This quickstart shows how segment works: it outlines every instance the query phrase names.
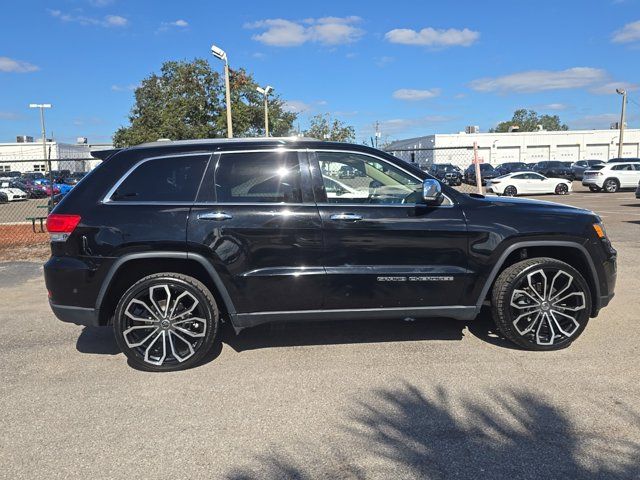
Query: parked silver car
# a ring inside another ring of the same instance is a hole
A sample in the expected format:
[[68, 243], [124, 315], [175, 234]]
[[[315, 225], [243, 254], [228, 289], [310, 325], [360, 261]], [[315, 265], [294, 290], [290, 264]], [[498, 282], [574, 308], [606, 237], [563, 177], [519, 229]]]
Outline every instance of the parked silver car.
[[574, 163], [571, 167], [575, 180], [582, 180], [584, 175], [585, 170], [587, 170], [594, 166], [604, 164], [604, 162], [600, 160], [579, 160]]

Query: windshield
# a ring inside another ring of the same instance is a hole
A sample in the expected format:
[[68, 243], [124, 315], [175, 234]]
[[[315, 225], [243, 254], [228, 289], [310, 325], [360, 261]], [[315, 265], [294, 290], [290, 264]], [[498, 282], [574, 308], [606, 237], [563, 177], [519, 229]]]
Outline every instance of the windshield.
[[596, 165], [591, 167], [590, 166], [589, 170], [600, 170], [605, 167], [603, 166], [605, 165]]

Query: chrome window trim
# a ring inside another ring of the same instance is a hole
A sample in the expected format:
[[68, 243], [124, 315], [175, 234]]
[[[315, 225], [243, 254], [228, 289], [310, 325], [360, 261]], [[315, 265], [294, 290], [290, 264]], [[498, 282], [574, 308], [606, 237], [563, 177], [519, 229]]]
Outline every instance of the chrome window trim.
[[[308, 151], [313, 153], [322, 152], [343, 153], [347, 153], [368, 156], [397, 168], [417, 180], [421, 185], [424, 181], [411, 172], [391, 162], [380, 157], [367, 152], [356, 151], [352, 150], [326, 149], [308, 149]], [[319, 206], [337, 205], [352, 206], [385, 206], [385, 204], [378, 205], [374, 204], [346, 204], [338, 203], [324, 202], [322, 203], [315, 203]], [[449, 201], [450, 205], [441, 205], [429, 207], [430, 208], [450, 208], [456, 205], [450, 197], [444, 194], [442, 195]], [[405, 204], [386, 204], [386, 206], [415, 206], [423, 204], [410, 203]]]
[[101, 203], [106, 204], [136, 204], [140, 205], [149, 204], [163, 204], [167, 205], [182, 204], [192, 204], [193, 202], [178, 201], [174, 202], [146, 201], [142, 201], [138, 202], [134, 201], [114, 201], [110, 199], [118, 188], [138, 167], [147, 162], [161, 159], [186, 157], [201, 156], [209, 156], [209, 161], [214, 152], [199, 152], [197, 153], [192, 153], [170, 154], [146, 158], [140, 160], [134, 164], [131, 168], [126, 171], [101, 200]]

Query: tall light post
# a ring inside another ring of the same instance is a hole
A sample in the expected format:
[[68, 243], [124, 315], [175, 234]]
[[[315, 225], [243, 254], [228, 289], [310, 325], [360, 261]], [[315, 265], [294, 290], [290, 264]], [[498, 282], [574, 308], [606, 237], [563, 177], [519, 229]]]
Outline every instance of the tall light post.
[[46, 136], [45, 123], [44, 110], [52, 108], [52, 104], [37, 104], [33, 103], [29, 104], [29, 108], [36, 108], [40, 109], [41, 128], [42, 132], [43, 152], [43, 159], [47, 162], [47, 166], [49, 173], [49, 184], [51, 195], [51, 203], [50, 208], [54, 207], [53, 206], [53, 176], [52, 171], [51, 160], [49, 155], [47, 155]]
[[228, 60], [226, 52], [220, 48], [215, 45], [211, 45], [211, 50], [212, 54], [217, 58], [224, 61], [225, 79], [226, 101], [227, 125], [227, 138], [233, 138], [232, 118], [231, 109], [230, 81], [229, 75], [229, 71]]
[[265, 137], [269, 137], [269, 132], [268, 109], [268, 97], [269, 93], [274, 89], [270, 86], [267, 86], [263, 88], [261, 87], [257, 87], [256, 90], [264, 96], [264, 108], [265, 130]]
[[620, 131], [619, 137], [619, 141], [618, 158], [622, 158], [623, 154], [624, 131], [625, 125], [626, 108], [627, 98], [627, 91], [624, 89], [616, 89], [616, 92], [622, 96], [622, 101], [621, 118], [619, 127]]

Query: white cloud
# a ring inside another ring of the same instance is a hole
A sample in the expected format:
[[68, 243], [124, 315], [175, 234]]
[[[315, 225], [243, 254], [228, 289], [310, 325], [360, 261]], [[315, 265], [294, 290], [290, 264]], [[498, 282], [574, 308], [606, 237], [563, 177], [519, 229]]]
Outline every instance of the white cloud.
[[251, 37], [255, 40], [270, 46], [285, 47], [298, 46], [308, 42], [329, 46], [352, 43], [358, 40], [364, 34], [363, 30], [355, 26], [361, 19], [355, 16], [347, 17], [326, 17], [315, 19], [311, 18], [300, 21], [292, 21], [284, 19], [266, 19], [246, 24], [244, 28], [255, 29], [260, 29], [264, 31]]
[[140, 85], [135, 84], [121, 85], [117, 85], [115, 84], [111, 86], [111, 90], [117, 92], [134, 91]]
[[72, 23], [77, 23], [84, 26], [116, 27], [126, 27], [129, 23], [128, 18], [118, 15], [109, 15], [99, 18], [80, 15], [76, 15], [65, 13], [59, 10], [49, 10], [50, 15], [58, 19], [63, 22]]
[[435, 47], [446, 47], [459, 46], [468, 47], [475, 43], [480, 37], [480, 33], [466, 28], [461, 30], [452, 28], [446, 29], [435, 29], [431, 27], [427, 27], [418, 31], [410, 29], [393, 29], [385, 34], [385, 38], [388, 42], [409, 45], [413, 45]]
[[523, 93], [539, 92], [549, 90], [581, 88], [591, 86], [607, 81], [608, 76], [605, 70], [587, 67], [575, 67], [560, 71], [535, 70], [516, 73], [500, 77], [473, 80], [470, 84], [471, 89], [482, 92], [492, 92], [496, 91], [502, 93], [512, 92]]
[[612, 43], [627, 43], [636, 42], [640, 41], [640, 20], [632, 22], [625, 25], [620, 29], [615, 32], [612, 36]]
[[19, 113], [4, 111], [0, 111], [0, 120], [17, 120], [22, 118], [22, 115], [18, 114]]
[[391, 56], [383, 56], [381, 57], [377, 57], [374, 59], [377, 66], [382, 68], [387, 66], [395, 61], [395, 58]]
[[190, 26], [186, 20], [180, 19], [170, 22], [162, 22], [158, 28], [157, 32], [165, 32], [171, 29], [184, 29]]
[[425, 89], [421, 90], [417, 89], [399, 89], [393, 92], [393, 98], [401, 100], [410, 101], [418, 101], [436, 97], [440, 95], [441, 90], [436, 88], [432, 89]]
[[555, 111], [566, 110], [570, 107], [566, 104], [562, 103], [550, 103], [548, 104], [540, 105], [536, 108], [543, 110], [553, 110]]
[[613, 113], [604, 113], [606, 114], [588, 115], [583, 117], [568, 121], [571, 128], [578, 129], [605, 129], [609, 128], [611, 123], [619, 121], [620, 117], [619, 114]]
[[105, 26], [109, 26], [122, 27], [127, 25], [128, 24], [128, 20], [124, 17], [116, 15], [107, 15], [104, 19], [104, 24]]
[[108, 6], [114, 3], [114, 0], [89, 0], [89, 4], [90, 4], [95, 7], [99, 8]]
[[616, 89], [623, 89], [629, 91], [635, 91], [639, 89], [640, 85], [627, 82], [608, 82], [601, 85], [595, 87], [589, 90], [592, 93], [604, 95], [609, 94], [616, 94]]
[[0, 72], [17, 73], [28, 73], [33, 72], [39, 70], [38, 66], [22, 61], [13, 59], [8, 57], [0, 56]]
[[452, 117], [440, 115], [429, 115], [427, 116], [412, 118], [401, 118], [386, 120], [380, 122], [380, 129], [384, 135], [396, 135], [416, 128], [443, 123], [450, 121]]
[[290, 100], [285, 102], [283, 106], [283, 110], [287, 112], [300, 113], [306, 112], [312, 109], [312, 105], [302, 101], [298, 100]]

